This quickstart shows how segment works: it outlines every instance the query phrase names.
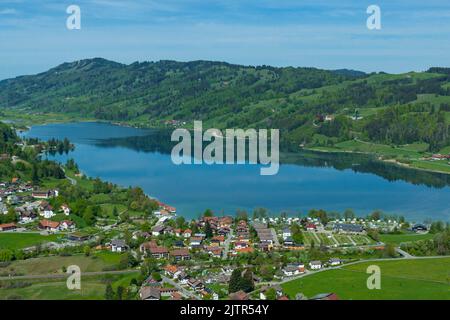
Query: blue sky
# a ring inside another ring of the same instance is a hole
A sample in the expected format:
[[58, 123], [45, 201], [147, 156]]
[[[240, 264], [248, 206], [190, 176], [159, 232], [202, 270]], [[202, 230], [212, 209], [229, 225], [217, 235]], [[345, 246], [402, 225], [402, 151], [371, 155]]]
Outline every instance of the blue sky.
[[[0, 0], [0, 79], [44, 71], [63, 62], [95, 57], [101, 57], [125, 63], [137, 61], [169, 59], [184, 61], [203, 59], [229, 62], [248, 65], [307, 66], [330, 69], [349, 68], [367, 71], [384, 71], [393, 73], [424, 70], [431, 66], [450, 66], [450, 0], [409, 1], [395, 0], [383, 1], [373, 0], [188, 0], [26, 0]], [[366, 28], [367, 7], [372, 4], [379, 5], [382, 11], [382, 30], [371, 31]], [[73, 3], [81, 7], [82, 30], [66, 30], [67, 7]]]

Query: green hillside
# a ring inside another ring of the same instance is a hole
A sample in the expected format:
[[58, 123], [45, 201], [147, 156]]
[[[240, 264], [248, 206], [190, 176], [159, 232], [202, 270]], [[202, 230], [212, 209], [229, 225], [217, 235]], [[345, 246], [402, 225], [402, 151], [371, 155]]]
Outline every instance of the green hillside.
[[[192, 126], [193, 120], [204, 120], [204, 127], [231, 128], [281, 128], [282, 146], [292, 151], [298, 150], [299, 145], [324, 151], [352, 151], [385, 154], [382, 147], [375, 151], [363, 144], [370, 143], [403, 150], [399, 152], [400, 160], [417, 160], [428, 152], [446, 151], [450, 145], [449, 131], [450, 119], [450, 69], [436, 67], [421, 73], [392, 74], [380, 73], [366, 74], [350, 70], [329, 71], [312, 68], [278, 68], [267, 66], [253, 67], [206, 61], [183, 62], [167, 61], [135, 63], [126, 65], [98, 58], [62, 64], [44, 73], [0, 81], [0, 109], [8, 116], [13, 112], [42, 118], [44, 114], [60, 114], [68, 117], [105, 120], [125, 123], [141, 127], [155, 127]], [[411, 150], [410, 145], [419, 145], [421, 150]]]

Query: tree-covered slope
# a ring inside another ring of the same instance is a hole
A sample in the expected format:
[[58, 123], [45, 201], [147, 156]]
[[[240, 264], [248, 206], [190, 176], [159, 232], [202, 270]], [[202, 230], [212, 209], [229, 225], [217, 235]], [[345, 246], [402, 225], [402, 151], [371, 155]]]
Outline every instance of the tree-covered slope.
[[309, 68], [278, 68], [267, 66], [253, 67], [206, 61], [183, 62], [167, 61], [135, 63], [127, 65], [97, 58], [62, 64], [44, 73], [0, 81], [0, 108], [14, 108], [30, 112], [47, 112], [71, 114], [79, 116], [129, 123], [140, 126], [165, 126], [168, 120], [174, 120], [191, 125], [193, 120], [203, 120], [205, 127], [229, 128], [234, 127], [264, 127], [281, 129], [283, 144], [298, 148], [299, 144], [307, 146], [335, 146], [342, 142], [359, 140], [398, 145], [420, 142], [426, 144], [429, 151], [439, 150], [449, 145], [450, 103], [450, 68], [433, 68], [426, 72], [393, 75], [384, 73], [368, 74], [346, 69], [331, 71]]

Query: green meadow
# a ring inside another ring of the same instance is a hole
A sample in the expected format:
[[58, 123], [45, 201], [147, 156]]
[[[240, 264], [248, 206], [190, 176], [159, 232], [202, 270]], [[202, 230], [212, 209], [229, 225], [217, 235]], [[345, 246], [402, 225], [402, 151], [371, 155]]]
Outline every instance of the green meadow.
[[[444, 258], [390, 261], [379, 261], [367, 262], [346, 266], [336, 269], [316, 273], [282, 284], [283, 289], [290, 298], [295, 298], [296, 293], [302, 293], [310, 298], [319, 293], [336, 293], [340, 299], [347, 300], [392, 300], [399, 299], [403, 300], [416, 299], [428, 300], [433, 299], [446, 300], [450, 299], [450, 258]], [[369, 276], [366, 272], [368, 265], [376, 265], [380, 267], [381, 273], [381, 290], [369, 290], [366, 283]]]

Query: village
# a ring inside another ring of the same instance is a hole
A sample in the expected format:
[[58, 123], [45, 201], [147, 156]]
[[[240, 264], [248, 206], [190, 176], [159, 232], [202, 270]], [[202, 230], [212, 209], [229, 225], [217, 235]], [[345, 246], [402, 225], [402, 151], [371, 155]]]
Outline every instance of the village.
[[[411, 233], [427, 233], [428, 227], [422, 224], [411, 225], [396, 220], [357, 218], [328, 219], [325, 224], [322, 217], [313, 215], [299, 217], [259, 215], [249, 218], [246, 212], [239, 212], [234, 216], [229, 215], [215, 216], [211, 210], [206, 210], [202, 217], [188, 222], [182, 216], [178, 216], [176, 208], [156, 200], [157, 207], [150, 216], [118, 221], [106, 226], [97, 221], [96, 225], [86, 228], [79, 228], [69, 205], [65, 203], [54, 206], [50, 203], [58, 203], [59, 189], [42, 189], [14, 178], [11, 182], [0, 182], [0, 210], [3, 215], [15, 215], [17, 222], [0, 223], [0, 233], [58, 235], [58, 240], [39, 245], [55, 252], [70, 247], [86, 247], [97, 252], [108, 252], [119, 255], [130, 254], [137, 262], [135, 268], [146, 274], [135, 297], [142, 300], [221, 299], [244, 300], [289, 299], [280, 285], [308, 274], [336, 267], [348, 262], [381, 257], [386, 251], [386, 246], [374, 234], [408, 228]], [[340, 299], [335, 293], [325, 293], [311, 297], [300, 295], [296, 299], [312, 299], [329, 300]], [[25, 252], [32, 252], [36, 247], [23, 248]], [[400, 256], [395, 250], [390, 255]]]

